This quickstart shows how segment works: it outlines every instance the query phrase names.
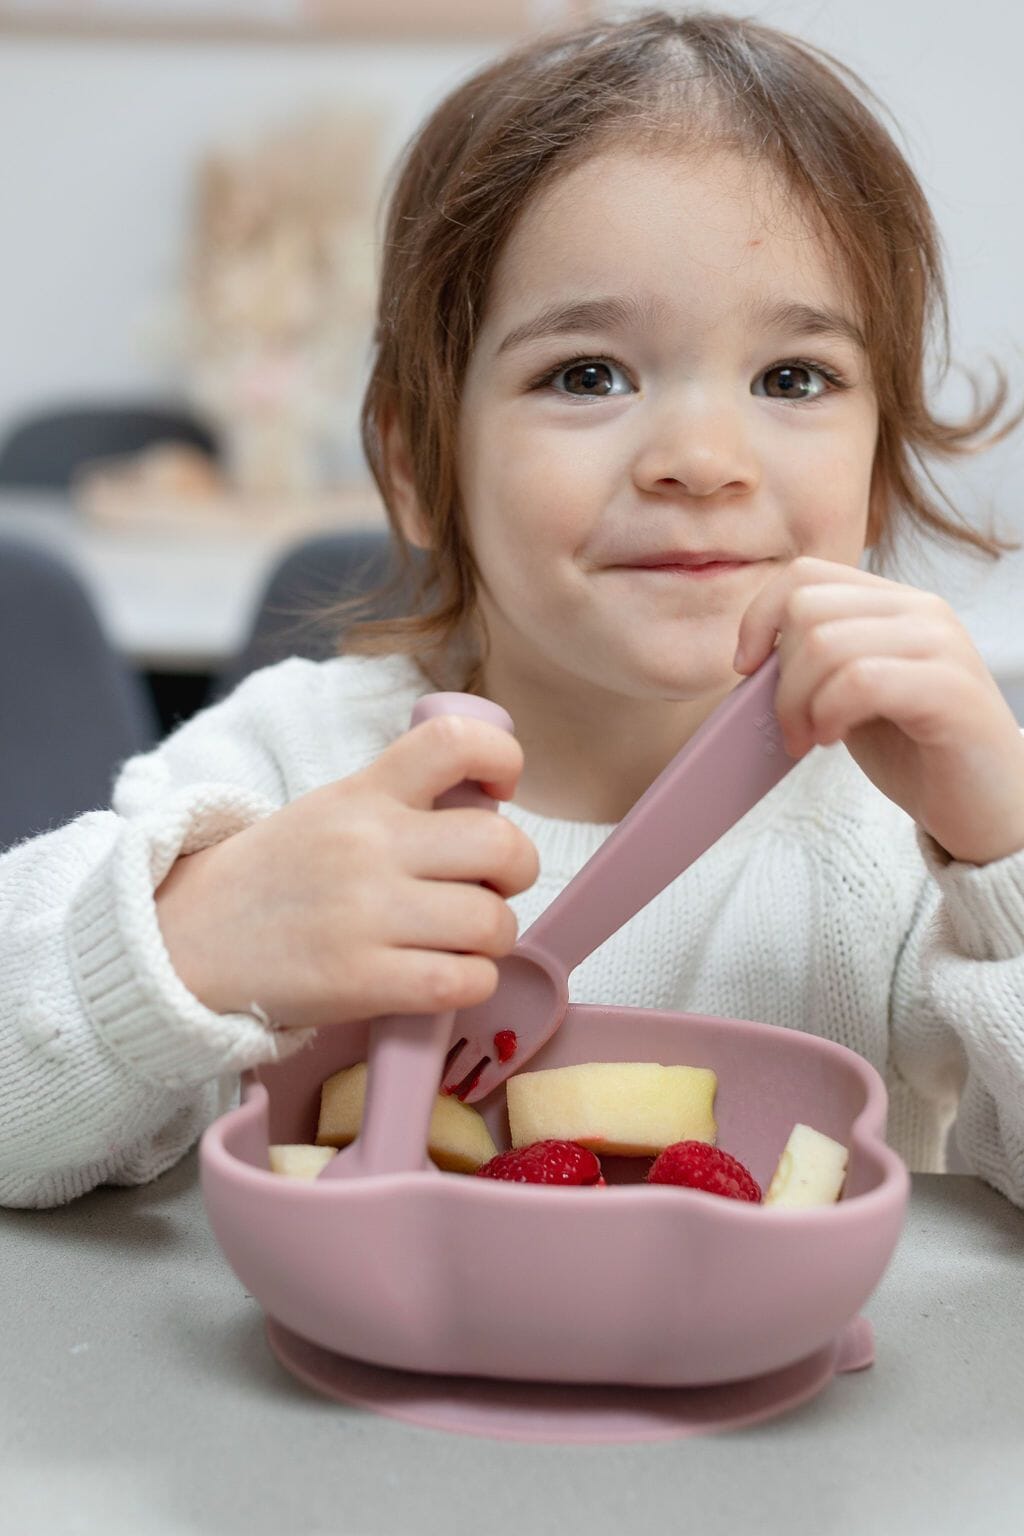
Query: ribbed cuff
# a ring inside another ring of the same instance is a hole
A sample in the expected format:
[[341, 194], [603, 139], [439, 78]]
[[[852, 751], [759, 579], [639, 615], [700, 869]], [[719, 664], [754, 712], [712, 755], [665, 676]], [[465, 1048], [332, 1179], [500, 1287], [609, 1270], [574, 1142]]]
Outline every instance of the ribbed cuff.
[[105, 862], [87, 878], [72, 904], [69, 937], [72, 964], [83, 1005], [100, 1039], [140, 1076], [169, 1088], [189, 1088], [215, 1077], [279, 1058], [304, 1043], [309, 1031], [278, 1033], [255, 1013], [219, 1015], [206, 1008], [185, 986], [173, 968], [159, 927], [153, 894], [179, 856], [213, 845], [273, 811], [271, 802], [226, 786], [202, 784], [176, 796], [158, 812], [129, 821]]
[[945, 1142], [946, 1130], [940, 1120], [940, 1106], [924, 1102], [901, 1078], [890, 1074], [885, 1078], [889, 1102], [887, 1139], [913, 1172], [944, 1172], [946, 1168]]
[[982, 866], [956, 862], [926, 833], [918, 828], [918, 841], [927, 866], [941, 890], [952, 931], [963, 953], [972, 959], [986, 961], [1011, 960], [1024, 955], [1024, 850]]

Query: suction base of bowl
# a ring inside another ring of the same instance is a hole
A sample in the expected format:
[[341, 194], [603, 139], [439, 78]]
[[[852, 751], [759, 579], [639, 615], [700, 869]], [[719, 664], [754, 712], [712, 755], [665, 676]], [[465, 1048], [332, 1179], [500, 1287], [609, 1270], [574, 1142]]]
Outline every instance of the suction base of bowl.
[[837, 1373], [862, 1369], [874, 1363], [874, 1339], [870, 1322], [861, 1316], [851, 1321], [831, 1344], [797, 1364], [754, 1380], [699, 1388], [665, 1388], [524, 1383], [480, 1378], [431, 1376], [370, 1365], [315, 1346], [270, 1318], [267, 1323], [268, 1342], [280, 1362], [301, 1381], [333, 1399], [421, 1427], [494, 1438], [547, 1443], [597, 1444], [661, 1441], [734, 1429], [774, 1417], [816, 1396]]

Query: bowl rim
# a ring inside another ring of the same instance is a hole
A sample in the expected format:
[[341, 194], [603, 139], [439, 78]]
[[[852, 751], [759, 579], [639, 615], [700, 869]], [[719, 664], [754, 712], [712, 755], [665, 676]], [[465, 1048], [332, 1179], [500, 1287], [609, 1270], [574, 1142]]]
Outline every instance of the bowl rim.
[[[269, 1108], [269, 1091], [252, 1070], [242, 1075], [242, 1102], [216, 1118], [202, 1133], [199, 1150], [201, 1176], [233, 1182], [278, 1199], [352, 1202], [433, 1189], [443, 1198], [464, 1203], [523, 1200], [534, 1210], [540, 1201], [572, 1202], [574, 1215], [585, 1209], [597, 1192], [594, 1187], [558, 1187], [481, 1179], [431, 1168], [337, 1180], [286, 1179], [267, 1168], [260, 1168], [229, 1150], [225, 1140], [241, 1125], [260, 1118]], [[804, 1036], [851, 1061], [866, 1087], [866, 1102], [851, 1126], [850, 1145], [857, 1144], [882, 1164], [882, 1177], [874, 1188], [825, 1206], [795, 1208], [712, 1197], [702, 1190], [645, 1184], [609, 1185], [600, 1190], [599, 1208], [609, 1198], [618, 1203], [631, 1201], [649, 1208], [651, 1200], [683, 1202], [683, 1209], [714, 1210], [719, 1220], [729, 1221], [770, 1220], [776, 1225], [803, 1226], [820, 1220], [859, 1221], [876, 1205], [887, 1209], [894, 1199], [906, 1201], [911, 1179], [905, 1162], [886, 1141], [879, 1127], [884, 1121], [888, 1095], [880, 1075], [869, 1061], [837, 1042]], [[729, 1021], [756, 1025], [758, 1021]], [[689, 1015], [705, 1020], [715, 1016]]]

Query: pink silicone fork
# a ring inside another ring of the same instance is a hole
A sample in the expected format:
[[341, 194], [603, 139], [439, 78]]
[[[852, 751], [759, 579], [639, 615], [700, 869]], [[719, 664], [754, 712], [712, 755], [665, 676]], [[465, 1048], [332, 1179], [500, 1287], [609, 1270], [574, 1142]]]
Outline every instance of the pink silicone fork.
[[459, 1012], [443, 1088], [472, 1103], [486, 1096], [522, 1066], [548, 1041], [563, 1019], [568, 1002], [568, 977], [575, 967], [677, 877], [784, 777], [795, 761], [786, 754], [773, 708], [779, 665], [774, 653], [757, 671], [738, 685], [662, 772], [590, 860], [521, 937], [511, 953], [500, 962], [497, 992], [486, 1003]]
[[[454, 1012], [435, 1015], [386, 1015], [372, 1022], [369, 1041], [367, 1086], [361, 1129], [355, 1141], [332, 1158], [317, 1177], [321, 1179], [340, 1179], [434, 1168], [427, 1154], [429, 1125], [452, 1035]], [[437, 693], [418, 699], [412, 713], [411, 726], [441, 713], [455, 713], [483, 719], [512, 732], [512, 720], [504, 709], [490, 701], [459, 693]], [[497, 802], [485, 795], [477, 784], [465, 781], [436, 800], [435, 809], [472, 806], [493, 809]]]

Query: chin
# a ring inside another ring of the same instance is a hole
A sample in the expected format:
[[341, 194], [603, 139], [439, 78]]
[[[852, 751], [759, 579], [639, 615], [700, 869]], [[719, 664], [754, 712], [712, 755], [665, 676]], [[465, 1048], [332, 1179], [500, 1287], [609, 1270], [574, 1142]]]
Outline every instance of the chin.
[[[644, 694], [680, 703], [701, 699], [711, 695], [722, 695], [740, 681], [742, 677], [732, 668], [732, 657], [735, 646], [734, 640], [726, 656], [720, 649], [713, 657], [706, 658], [683, 645], [675, 645], [672, 653], [653, 665], [649, 657], [637, 669], [637, 679]], [[681, 665], [681, 658], [685, 658], [685, 665]]]
[[622, 690], [632, 698], [678, 704], [693, 703], [711, 698], [718, 700], [742, 679], [734, 672], [730, 664], [725, 667], [706, 671], [691, 668], [681, 677], [678, 666], [653, 673], [648, 669], [630, 685], [626, 685]]

